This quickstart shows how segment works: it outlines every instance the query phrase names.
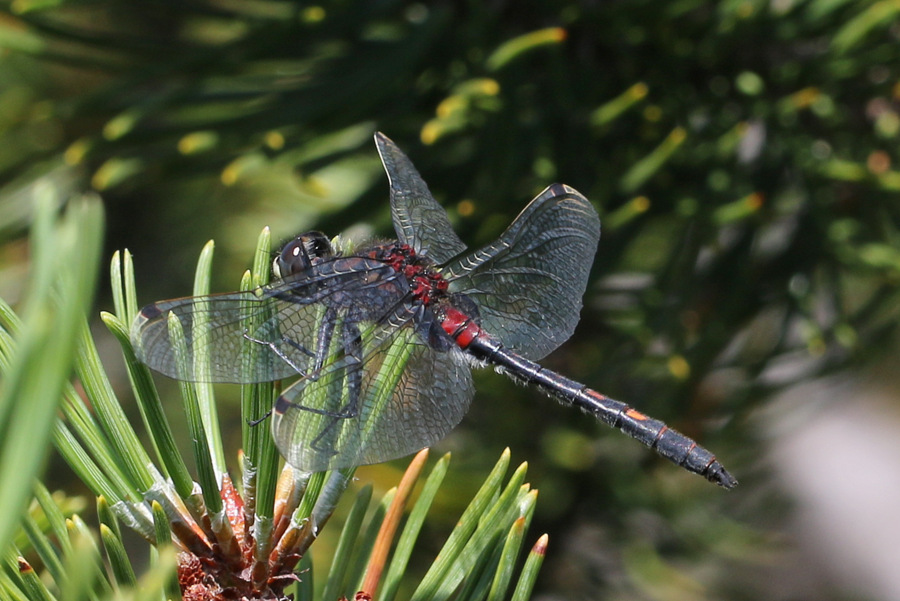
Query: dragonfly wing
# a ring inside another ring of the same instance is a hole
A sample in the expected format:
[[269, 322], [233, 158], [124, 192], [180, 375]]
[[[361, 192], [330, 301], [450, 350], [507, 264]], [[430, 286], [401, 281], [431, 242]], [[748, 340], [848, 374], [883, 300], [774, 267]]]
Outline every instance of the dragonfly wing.
[[437, 263], [442, 263], [464, 251], [466, 247], [454, 231], [444, 209], [433, 198], [427, 186], [407, 156], [385, 135], [379, 132], [375, 136], [376, 145], [389, 180], [393, 223], [400, 242], [410, 245], [416, 252], [430, 257]]
[[301, 379], [285, 392], [276, 402], [272, 425], [275, 443], [289, 464], [306, 471], [320, 471], [381, 462], [410, 454], [441, 439], [460, 422], [467, 410], [473, 394], [470, 370], [462, 352], [455, 348], [445, 351], [436, 350], [427, 344], [410, 324], [412, 310], [402, 310], [407, 314], [398, 319], [398, 315], [380, 325], [361, 323], [361, 362], [340, 353], [333, 354], [334, 361], [322, 369], [318, 377]]
[[[320, 330], [319, 325], [325, 309], [321, 304], [287, 300], [272, 295], [276, 288], [263, 288], [253, 291], [184, 298], [159, 302], [143, 308], [132, 326], [131, 337], [139, 359], [154, 370], [174, 378], [190, 381], [245, 383], [271, 381], [296, 375], [310, 368]], [[176, 317], [184, 336], [184, 344], [179, 351], [171, 334], [169, 321]]]
[[577, 324], [589, 273], [600, 237], [600, 219], [590, 202], [573, 188], [555, 183], [543, 191], [526, 207], [497, 241], [464, 257], [458, 257], [441, 271], [450, 281], [450, 291], [467, 295], [478, 305], [482, 327], [514, 351], [532, 360], [539, 360], [569, 338]]

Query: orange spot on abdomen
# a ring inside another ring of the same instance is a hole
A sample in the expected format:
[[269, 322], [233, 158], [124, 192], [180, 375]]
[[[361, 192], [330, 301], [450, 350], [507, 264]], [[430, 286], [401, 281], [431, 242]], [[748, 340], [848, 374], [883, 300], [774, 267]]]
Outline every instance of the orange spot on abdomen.
[[642, 421], [648, 419], [648, 416], [630, 407], [625, 413], [625, 415], [631, 418]]

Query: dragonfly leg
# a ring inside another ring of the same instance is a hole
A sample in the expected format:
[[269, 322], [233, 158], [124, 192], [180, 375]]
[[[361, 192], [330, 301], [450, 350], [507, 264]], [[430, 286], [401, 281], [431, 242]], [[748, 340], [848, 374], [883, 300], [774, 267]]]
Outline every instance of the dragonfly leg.
[[318, 329], [317, 341], [315, 354], [310, 355], [315, 359], [311, 379], [316, 380], [328, 355], [337, 321], [337, 311], [330, 307], [326, 309]]
[[[362, 348], [361, 335], [358, 324], [352, 322], [345, 322], [341, 334], [345, 357], [346, 365], [343, 371], [346, 381], [347, 401], [339, 411], [330, 413], [331, 418], [323, 429], [311, 442], [311, 447], [318, 453], [337, 453], [333, 446], [322, 442], [331, 436], [336, 425], [343, 420], [356, 417], [359, 412], [359, 400], [361, 393], [363, 371], [362, 370]], [[330, 414], [324, 411], [316, 411], [324, 415]]]
[[283, 342], [314, 359], [313, 369], [306, 373], [296, 367], [292, 361], [269, 343], [273, 351], [289, 365], [297, 370], [302, 377], [314, 381], [318, 379], [323, 365], [327, 357], [337, 319], [337, 311], [329, 307], [325, 313], [319, 327], [316, 345], [316, 352], [314, 353], [298, 342], [286, 336], [282, 336]]
[[[298, 342], [286, 336], [282, 336], [281, 340], [286, 344], [294, 348], [312, 358], [316, 356], [313, 352], [310, 351], [304, 346]], [[273, 343], [269, 343], [270, 345]]]
[[[264, 340], [255, 338], [250, 335], [247, 330], [243, 330], [242, 337], [251, 342], [267, 347], [278, 357], [293, 369], [300, 375], [304, 377], [308, 377], [306, 370], [295, 362], [296, 361], [290, 357], [274, 342]], [[314, 358], [315, 355], [307, 349], [298, 343], [282, 336], [282, 341], [287, 344]]]
[[[341, 341], [343, 348], [343, 355], [340, 359], [340, 367], [330, 372], [338, 377], [327, 386], [334, 386], [339, 390], [346, 390], [346, 400], [341, 407], [335, 410], [321, 408], [305, 405], [301, 402], [291, 402], [289, 394], [282, 395], [275, 401], [274, 412], [278, 415], [284, 415], [291, 411], [301, 411], [323, 416], [321, 430], [309, 443], [310, 448], [321, 456], [331, 456], [338, 453], [338, 440], [341, 430], [338, 426], [342, 420], [351, 419], [358, 415], [363, 376], [362, 363], [362, 344], [359, 326], [355, 322], [344, 320], [341, 332]], [[336, 319], [326, 319], [333, 327], [323, 331], [319, 338], [319, 349], [327, 349], [330, 345]], [[328, 354], [323, 354], [323, 363]], [[303, 419], [298, 415], [295, 419]], [[302, 400], [302, 394], [298, 401]]]
[[314, 359], [312, 371], [298, 365], [296, 361], [286, 354], [277, 343], [252, 337], [246, 329], [242, 335], [246, 339], [257, 344], [268, 347], [273, 353], [303, 377], [314, 381], [317, 380], [328, 353], [337, 319], [337, 311], [328, 307], [319, 326], [315, 352], [311, 351], [305, 346], [288, 336], [282, 335], [281, 342]]
[[266, 412], [263, 416], [257, 419], [247, 419], [246, 422], [249, 426], [254, 427], [258, 425], [269, 418], [272, 414], [274, 410], [270, 409], [270, 410]]
[[[327, 314], [320, 327], [317, 345], [317, 352], [313, 353], [304, 346], [286, 336], [282, 336], [282, 341], [312, 358], [316, 359], [313, 371], [306, 374], [273, 343], [250, 337], [245, 330], [243, 337], [253, 342], [267, 346], [280, 358], [293, 368], [303, 377], [314, 381], [318, 379], [320, 370], [329, 346], [334, 328], [335, 319], [327, 319]], [[253, 428], [270, 417], [284, 401], [280, 396], [276, 402], [275, 409], [271, 409], [263, 416], [255, 420], [249, 420], [248, 424]], [[308, 410], [315, 413], [329, 414], [330, 413], [296, 405], [296, 407]]]
[[[325, 313], [319, 327], [316, 345], [316, 353], [309, 351], [305, 346], [286, 336], [282, 336], [282, 340], [287, 344], [307, 355], [315, 360], [312, 370], [306, 373], [298, 369], [298, 373], [305, 378], [314, 381], [318, 379], [323, 365], [327, 357], [334, 331], [337, 318], [337, 311], [329, 307]], [[292, 367], [296, 369], [294, 363], [276, 349], [272, 348], [275, 353]]]

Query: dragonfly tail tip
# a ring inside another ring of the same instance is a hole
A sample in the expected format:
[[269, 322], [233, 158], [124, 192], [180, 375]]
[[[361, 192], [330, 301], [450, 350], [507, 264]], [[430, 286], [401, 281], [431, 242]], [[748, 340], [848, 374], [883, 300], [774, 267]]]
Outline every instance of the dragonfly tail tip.
[[738, 484], [738, 480], [727, 471], [720, 463], [717, 461], [710, 465], [706, 473], [706, 476], [708, 480], [729, 490], [734, 489]]

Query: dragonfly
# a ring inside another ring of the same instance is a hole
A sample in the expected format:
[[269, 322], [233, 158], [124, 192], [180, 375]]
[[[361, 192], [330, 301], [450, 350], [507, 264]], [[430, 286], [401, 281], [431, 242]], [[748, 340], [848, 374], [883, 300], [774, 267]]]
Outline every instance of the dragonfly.
[[389, 180], [391, 213], [397, 240], [356, 245], [313, 230], [290, 240], [273, 259], [273, 282], [258, 289], [161, 301], [144, 307], [135, 319], [131, 335], [139, 359], [155, 371], [180, 380], [245, 384], [296, 378], [274, 402], [271, 427], [275, 443], [288, 463], [303, 471], [321, 471], [387, 461], [435, 444], [462, 420], [474, 396], [471, 367], [489, 366], [521, 383], [535, 387], [566, 406], [575, 406], [648, 446], [667, 459], [728, 489], [738, 483], [709, 450], [663, 423], [536, 363], [571, 337], [578, 321], [589, 272], [600, 239], [600, 220], [592, 204], [574, 188], [558, 183], [547, 187], [530, 202], [496, 241], [474, 251], [467, 249], [408, 157], [386, 135], [375, 133], [375, 143]]

